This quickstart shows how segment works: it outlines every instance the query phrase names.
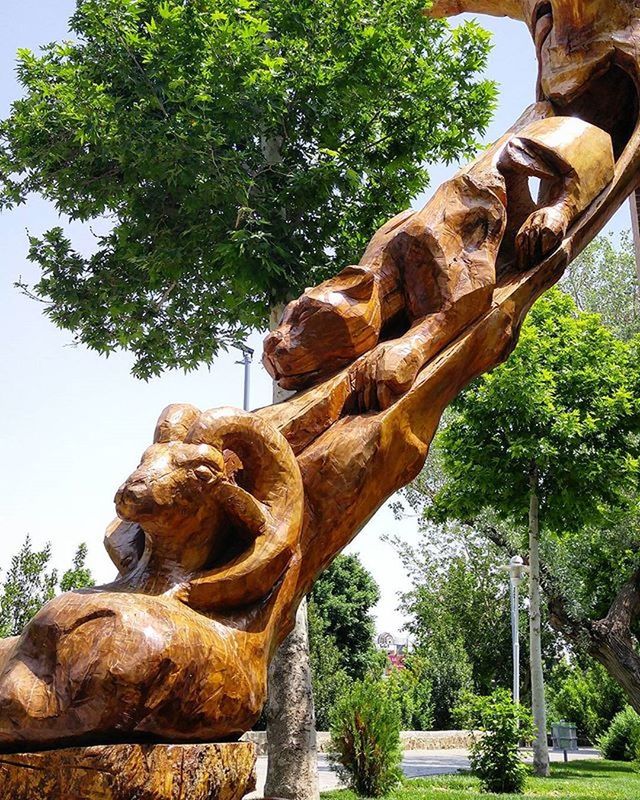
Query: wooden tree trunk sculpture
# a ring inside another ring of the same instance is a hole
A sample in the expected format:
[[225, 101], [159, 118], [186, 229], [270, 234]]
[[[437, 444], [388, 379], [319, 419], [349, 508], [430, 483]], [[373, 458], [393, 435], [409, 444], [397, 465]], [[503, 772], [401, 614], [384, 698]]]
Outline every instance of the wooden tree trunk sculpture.
[[[202, 412], [188, 405], [171, 406], [161, 415], [151, 447], [116, 495], [117, 520], [107, 532], [106, 546], [120, 574], [111, 585], [64, 594], [47, 604], [18, 637], [0, 643], [0, 745], [7, 753], [50, 748], [230, 742], [252, 726], [264, 703], [268, 664], [276, 648], [292, 628], [297, 607], [317, 576], [391, 494], [414, 478], [422, 467], [443, 410], [469, 381], [503, 361], [514, 348], [522, 321], [535, 299], [558, 280], [567, 264], [593, 238], [639, 183], [640, 131], [637, 125], [640, 12], [632, 2], [443, 0], [430, 13], [444, 15], [468, 10], [507, 14], [530, 24], [540, 62], [539, 99], [494, 146], [438, 189], [422, 211], [400, 214], [376, 234], [360, 262], [291, 304], [265, 344], [265, 364], [284, 388], [305, 389], [282, 403], [250, 413], [227, 409]], [[0, 780], [11, 781], [16, 798], [33, 796], [26, 755], [0, 761]], [[540, 196], [534, 201], [527, 187], [531, 176], [541, 179]], [[194, 782], [179, 789], [196, 800], [206, 797]], [[172, 797], [165, 792], [134, 797]]]

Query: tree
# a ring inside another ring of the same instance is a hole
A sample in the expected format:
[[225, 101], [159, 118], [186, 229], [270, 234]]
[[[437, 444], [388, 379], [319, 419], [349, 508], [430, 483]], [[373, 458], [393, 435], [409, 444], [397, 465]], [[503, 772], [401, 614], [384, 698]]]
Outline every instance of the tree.
[[431, 730], [434, 726], [433, 688], [429, 671], [429, 663], [426, 659], [414, 653], [405, 657], [402, 667], [392, 665], [388, 667], [381, 685], [384, 691], [396, 704], [400, 711], [402, 730], [415, 731]]
[[533, 712], [538, 733], [534, 765], [541, 774], [549, 769], [545, 761], [546, 731], [539, 638], [540, 624], [538, 556], [540, 526], [558, 534], [606, 520], [608, 510], [629, 504], [629, 497], [638, 485], [638, 424], [640, 420], [636, 344], [619, 341], [594, 315], [578, 312], [573, 300], [554, 289], [536, 304], [523, 328], [518, 347], [507, 363], [475, 382], [455, 403], [449, 424], [442, 433], [440, 442], [447, 482], [434, 499], [432, 513], [441, 518], [469, 520], [489, 506], [500, 516], [522, 524], [528, 508], [530, 552], [530, 614]]
[[85, 565], [87, 553], [87, 547], [85, 543], [81, 543], [78, 548], [73, 558], [72, 567], [65, 572], [60, 583], [60, 588], [63, 593], [75, 589], [86, 588], [94, 586], [94, 582], [89, 569]]
[[453, 710], [461, 695], [472, 688], [472, 668], [462, 640], [460, 636], [451, 636], [450, 630], [439, 627], [432, 631], [428, 639], [416, 652], [422, 661], [424, 673], [431, 686], [431, 700], [433, 708], [433, 725], [436, 730], [445, 730], [454, 727]]
[[[461, 688], [471, 688], [478, 694], [489, 694], [496, 686], [509, 684], [511, 672], [510, 622], [508, 599], [508, 582], [501, 567], [504, 560], [498, 548], [477, 532], [453, 522], [439, 527], [425, 519], [417, 547], [397, 539], [393, 540], [412, 585], [412, 589], [402, 595], [401, 608], [409, 619], [407, 627], [418, 653], [432, 650], [440, 632], [443, 641], [459, 641], [467, 669], [468, 681], [461, 681]], [[449, 721], [456, 697], [451, 704], [437, 710], [440, 718]]]
[[[493, 107], [495, 86], [477, 78], [489, 49], [488, 35], [472, 23], [448, 32], [447, 24], [424, 17], [422, 0], [377, 0], [372, 3], [287, 0], [79, 0], [70, 24], [73, 41], [48, 45], [39, 55], [21, 51], [17, 74], [26, 93], [0, 127], [0, 208], [15, 206], [33, 191], [52, 201], [64, 216], [85, 222], [107, 217], [112, 229], [97, 239], [95, 252], [87, 257], [78, 253], [60, 227], [31, 238], [30, 259], [43, 270], [40, 281], [22, 289], [46, 303], [45, 311], [57, 326], [73, 332], [76, 340], [104, 354], [123, 348], [134, 354], [133, 374], [144, 379], [169, 367], [191, 368], [212, 361], [219, 350], [242, 340], [250, 327], [265, 327], [274, 306], [354, 260], [378, 224], [407, 205], [428, 183], [425, 161], [451, 160], [474, 151], [476, 133], [485, 129]], [[293, 658], [304, 659], [305, 617], [288, 647]], [[283, 796], [285, 781], [269, 780], [273, 795]], [[305, 669], [276, 670], [270, 672], [287, 680]]]
[[271, 307], [354, 260], [378, 224], [407, 205], [427, 184], [426, 160], [451, 160], [474, 151], [476, 133], [485, 129], [493, 107], [495, 86], [477, 78], [489, 49], [488, 34], [472, 23], [449, 32], [445, 23], [425, 18], [422, 0], [376, 0], [372, 3], [287, 0], [79, 0], [70, 24], [72, 40], [46, 45], [39, 54], [19, 52], [18, 77], [25, 93], [0, 125], [0, 208], [18, 205], [33, 191], [45, 197], [66, 217], [86, 222], [106, 217], [112, 228], [96, 240], [96, 251], [87, 258], [76, 251], [61, 227], [31, 238], [30, 259], [42, 268], [41, 280], [25, 290], [47, 303], [45, 311], [57, 326], [73, 332], [76, 340], [104, 354], [120, 348], [134, 353], [134, 375], [145, 378], [169, 367], [191, 368], [212, 361], [219, 349], [240, 341], [251, 327], [265, 328]]
[[[548, 673], [553, 669], [552, 706], [559, 675], [567, 673], [561, 662], [568, 651], [575, 669], [588, 670], [593, 668], [592, 658], [604, 666], [609, 676], [625, 694], [629, 703], [640, 713], [640, 577], [637, 498], [629, 509], [608, 509], [611, 518], [606, 525], [590, 525], [575, 531], [565, 531], [562, 536], [550, 535], [542, 541], [541, 585], [547, 601], [547, 617], [551, 630], [544, 624], [542, 642], [545, 668]], [[502, 551], [504, 561], [522, 546], [521, 532], [511, 521], [499, 522], [492, 513], [484, 513], [474, 520], [475, 530], [462, 527], [458, 536], [481, 535]], [[433, 494], [428, 468], [404, 494], [413, 509], [428, 516]], [[607, 682], [597, 679], [599, 702], [605, 708], [611, 700]], [[589, 689], [581, 685], [583, 718], [588, 715]], [[433, 528], [427, 520], [431, 533], [429, 544], [447, 548], [447, 543], [432, 536]], [[478, 628], [478, 641], [491, 637], [491, 631]], [[521, 651], [521, 660], [524, 666], [527, 656], [526, 648]], [[437, 445], [429, 456], [438, 455]], [[436, 607], [440, 600], [439, 595], [433, 600]], [[562, 636], [554, 639], [552, 630]], [[603, 717], [611, 720], [611, 713]]]
[[571, 643], [578, 653], [585, 652], [602, 664], [613, 679], [622, 687], [630, 704], [640, 713], [640, 651], [638, 644], [640, 613], [640, 540], [638, 536], [638, 508], [633, 507], [614, 516], [607, 525], [587, 527], [577, 533], [565, 534], [560, 541], [550, 540], [545, 549], [545, 568], [542, 574], [542, 585], [548, 600], [551, 624]]
[[611, 678], [603, 667], [590, 659], [574, 658], [569, 662], [565, 659], [556, 666], [551, 674], [549, 685], [550, 690], [549, 705], [551, 718], [557, 720], [570, 720], [576, 724], [578, 737], [586, 738], [595, 745], [601, 735], [605, 733], [615, 715], [625, 707], [625, 698], [621, 687]]
[[365, 677], [376, 657], [374, 642], [375, 626], [372, 609], [380, 598], [379, 588], [372, 575], [362, 564], [357, 555], [339, 555], [317, 580], [311, 593], [311, 603], [317, 616], [322, 622], [324, 630], [330, 632], [339, 653], [341, 666], [351, 680], [360, 680]]
[[51, 559], [51, 548], [48, 544], [40, 551], [34, 551], [28, 535], [17, 555], [13, 556], [10, 567], [3, 582], [0, 598], [0, 630], [2, 637], [19, 635], [26, 624], [48, 600], [54, 596], [58, 580], [57, 572], [53, 570], [46, 571]]
[[382, 672], [382, 662], [374, 646], [375, 626], [371, 610], [379, 598], [379, 589], [372, 576], [361, 563], [358, 555], [339, 555], [320, 576], [314, 586], [309, 599], [308, 610], [310, 654], [316, 722], [317, 730], [329, 730], [331, 715], [337, 701], [345, 692], [353, 680], [361, 680], [370, 672]]
[[326, 622], [319, 614], [315, 604], [312, 600], [308, 606], [309, 644], [316, 728], [321, 731], [328, 731], [331, 724], [331, 716], [338, 700], [347, 690], [350, 685], [351, 681], [342, 664], [342, 655], [332, 634]]
[[[429, 518], [433, 498], [446, 482], [438, 438], [432, 446], [425, 468], [416, 480], [402, 491], [401, 500], [394, 503], [394, 511], [398, 520], [409, 512], [417, 516], [420, 536], [416, 544], [409, 544], [399, 537], [388, 537], [398, 552], [411, 584], [411, 589], [402, 595], [401, 607], [409, 619], [407, 626], [418, 652], [426, 652], [434, 662], [435, 671], [443, 673], [429, 678], [444, 691], [436, 693], [436, 727], [448, 727], [453, 723], [452, 712], [461, 691], [469, 690], [481, 695], [488, 695], [498, 687], [512, 684], [511, 623], [509, 609], [509, 579], [504, 567], [510, 555], [521, 547], [522, 532], [485, 511], [469, 525], [454, 520], [438, 525]], [[560, 645], [545, 615], [542, 635], [542, 650], [545, 669], [550, 670], [556, 665], [565, 644]], [[525, 677], [529, 667], [529, 649], [524, 628], [525, 618], [521, 615], [521, 671]], [[448, 651], [454, 644], [459, 654], [454, 660], [458, 673], [447, 666], [452, 657]], [[530, 700], [530, 687], [527, 683], [522, 688], [523, 702]], [[444, 653], [435, 659], [435, 650], [444, 647]], [[442, 680], [448, 673], [449, 681]]]
[[630, 232], [626, 231], [621, 234], [618, 245], [611, 235], [602, 235], [592, 242], [569, 266], [560, 283], [561, 288], [573, 298], [579, 310], [601, 314], [601, 322], [608, 327], [620, 338], [627, 339], [640, 332], [640, 301], [637, 279], [634, 246]]
[[[453, 711], [462, 693], [470, 691], [486, 696], [500, 686], [511, 685], [512, 663], [508, 579], [503, 567], [506, 560], [502, 549], [485, 536], [479, 519], [477, 529], [455, 522], [437, 525], [422, 515], [429, 510], [430, 501], [424, 493], [433, 467], [431, 463], [420, 479], [404, 497], [419, 515], [421, 535], [417, 545], [412, 546], [396, 537], [391, 540], [397, 549], [412, 585], [411, 589], [402, 596], [401, 607], [410, 620], [407, 624], [417, 654], [424, 658], [428, 679], [432, 683], [436, 728], [446, 728], [454, 724]], [[555, 639], [547, 624], [543, 631], [543, 661], [549, 669], [557, 662], [557, 647]], [[521, 665], [525, 671], [530, 661], [526, 637], [522, 636]], [[522, 698], [530, 695], [526, 687]]]
[[[44, 604], [54, 596], [58, 587], [58, 575], [56, 570], [49, 567], [52, 555], [51, 547], [48, 543], [41, 551], [34, 551], [29, 537], [27, 536], [20, 550], [12, 559], [10, 567], [0, 589], [0, 638], [19, 635], [27, 623], [31, 620]], [[93, 585], [90, 572], [85, 566], [87, 546], [81, 543], [74, 557], [72, 569], [66, 571], [59, 587], [64, 591]]]

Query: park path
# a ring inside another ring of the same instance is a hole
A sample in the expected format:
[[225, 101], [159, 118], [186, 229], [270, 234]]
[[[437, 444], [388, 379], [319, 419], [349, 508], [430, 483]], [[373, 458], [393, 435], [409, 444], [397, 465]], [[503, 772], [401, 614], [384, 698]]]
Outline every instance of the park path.
[[[402, 763], [402, 768], [405, 776], [410, 778], [441, 774], [450, 774], [469, 768], [468, 749], [448, 749], [446, 750], [423, 750], [405, 751]], [[337, 775], [331, 768], [325, 754], [318, 754], [318, 767], [320, 787], [320, 792], [342, 787], [342, 785]], [[257, 763], [257, 789], [246, 798], [258, 798], [263, 797], [263, 790], [266, 774], [267, 756], [259, 756]], [[587, 759], [600, 757], [598, 751], [594, 749], [585, 748], [569, 755], [570, 760]], [[562, 761], [563, 756], [562, 752], [551, 751], [550, 756], [552, 761]], [[531, 762], [531, 750], [523, 750], [524, 759]]]

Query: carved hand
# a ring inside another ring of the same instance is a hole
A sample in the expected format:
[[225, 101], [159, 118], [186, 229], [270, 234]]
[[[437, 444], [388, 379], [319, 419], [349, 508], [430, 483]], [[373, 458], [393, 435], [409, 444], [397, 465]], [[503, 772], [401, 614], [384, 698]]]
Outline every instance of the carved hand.
[[528, 269], [550, 253], [562, 242], [568, 226], [568, 214], [564, 205], [557, 205], [537, 210], [530, 215], [520, 229], [516, 238], [516, 246], [518, 265], [520, 269]]

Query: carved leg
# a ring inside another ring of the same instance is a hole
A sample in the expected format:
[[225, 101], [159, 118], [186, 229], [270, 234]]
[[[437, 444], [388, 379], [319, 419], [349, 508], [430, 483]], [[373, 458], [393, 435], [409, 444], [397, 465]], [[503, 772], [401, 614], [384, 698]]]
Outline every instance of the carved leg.
[[[506, 143], [498, 160], [498, 166], [507, 181], [509, 210], [508, 233], [516, 234], [515, 245], [517, 265], [523, 270], [537, 263], [559, 246], [569, 227], [603, 190], [614, 176], [614, 159], [611, 138], [601, 129], [573, 117], [555, 117], [527, 125], [521, 132]], [[527, 181], [528, 177], [538, 177], [541, 182], [539, 198], [531, 198]]]
[[369, 355], [354, 366], [352, 380], [353, 386], [352, 395], [346, 407], [349, 411], [383, 409], [390, 407], [400, 396], [410, 389], [422, 367], [455, 338], [460, 330], [489, 309], [492, 289], [488, 287], [466, 297], [465, 301], [452, 306], [441, 312], [427, 316], [413, 325], [409, 332], [402, 337], [379, 345]]

